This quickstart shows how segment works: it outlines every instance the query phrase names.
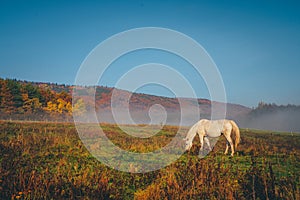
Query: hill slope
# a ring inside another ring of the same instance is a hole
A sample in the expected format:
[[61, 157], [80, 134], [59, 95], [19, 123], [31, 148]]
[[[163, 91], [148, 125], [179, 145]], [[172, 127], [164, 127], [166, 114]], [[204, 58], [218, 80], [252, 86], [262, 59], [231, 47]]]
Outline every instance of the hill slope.
[[[82, 113], [89, 112], [95, 107], [97, 112], [97, 117], [100, 122], [104, 122], [115, 123], [116, 117], [122, 118], [118, 123], [132, 123], [147, 124], [151, 122], [158, 124], [165, 123], [178, 125], [181, 119], [181, 104], [188, 107], [188, 111], [182, 118], [186, 121], [181, 125], [192, 125], [199, 117], [194, 115], [192, 111], [199, 111], [201, 118], [210, 118], [212, 104], [216, 105], [217, 111], [225, 104], [218, 102], [212, 102], [207, 99], [171, 98], [139, 93], [131, 93], [127, 91], [113, 88], [100, 86], [94, 87], [76, 87], [76, 92], [80, 95], [82, 99], [74, 99], [74, 106], [72, 109], [72, 94], [74, 87], [69, 85], [48, 83], [22, 81], [0, 78], [0, 119], [36, 120], [43, 121], [47, 120], [54, 121], [73, 121], [73, 115], [81, 115]], [[290, 105], [282, 106], [260, 102], [256, 109], [251, 109], [242, 105], [227, 103], [227, 114], [226, 118], [236, 120], [240, 127], [271, 130], [284, 131], [300, 132], [300, 106]], [[112, 93], [116, 96], [117, 102], [111, 102]], [[95, 98], [88, 94], [96, 88]], [[112, 110], [117, 108], [117, 117], [112, 115]], [[124, 110], [127, 105], [130, 113], [128, 116]]]
[[[59, 84], [21, 81], [8, 79], [0, 79], [0, 117], [5, 119], [23, 119], [46, 120], [72, 120], [72, 93], [74, 86]], [[195, 100], [186, 98], [182, 98], [178, 99], [138, 93], [131, 93], [127, 91], [108, 87], [96, 86], [95, 104], [100, 121], [114, 122], [112, 115], [111, 98], [113, 92], [117, 98], [119, 107], [129, 105], [130, 114], [134, 122], [139, 123], [148, 123], [150, 119], [149, 115], [149, 111], [157, 111], [158, 115], [162, 113], [157, 104], [162, 106], [165, 110], [168, 117], [167, 122], [171, 124], [177, 124], [180, 119], [180, 103], [188, 106], [193, 109], [200, 109], [201, 118], [210, 118], [212, 101], [205, 99], [199, 99]], [[87, 94], [92, 87], [76, 87], [76, 91], [85, 101], [85, 105], [77, 105], [81, 112], [87, 112], [92, 109], [94, 98]], [[236, 119], [249, 113], [252, 110], [242, 105], [232, 104], [227, 104], [227, 118]], [[216, 108], [225, 104], [215, 102]], [[130, 121], [124, 119], [123, 123], [130, 123]], [[129, 101], [125, 101], [126, 97], [130, 97]], [[194, 118], [187, 115], [186, 118]], [[118, 113], [121, 115], [124, 113]]]
[[[183, 117], [186, 119], [184, 125], [190, 125], [196, 122], [200, 118], [194, 116], [196, 112], [189, 112], [190, 110], [194, 111], [199, 109], [200, 117], [203, 118], [211, 118], [212, 103], [216, 107], [217, 115], [220, 115], [220, 108], [224, 106], [224, 103], [216, 102], [212, 102], [207, 99], [174, 98], [165, 97], [146, 94], [138, 93], [133, 93], [123, 90], [112, 88], [97, 86], [95, 98], [96, 100], [95, 105], [100, 121], [114, 123], [112, 112], [113, 109], [117, 110], [117, 114], [122, 116], [122, 123], [133, 123], [129, 118], [131, 117], [134, 122], [140, 124], [147, 124], [151, 122], [151, 115], [155, 123], [163, 123], [164, 119], [164, 115], [166, 115], [166, 122], [169, 124], [179, 124], [181, 116], [181, 108], [188, 109], [188, 110]], [[248, 114], [251, 110], [250, 108], [240, 105], [227, 103], [227, 118], [232, 119], [237, 119]], [[77, 88], [76, 92], [81, 94], [81, 96], [87, 102], [93, 101], [93, 97], [83, 94], [86, 90], [86, 88]], [[127, 105], [131, 116], [126, 115], [126, 109]], [[117, 102], [111, 102], [112, 94], [115, 98]]]

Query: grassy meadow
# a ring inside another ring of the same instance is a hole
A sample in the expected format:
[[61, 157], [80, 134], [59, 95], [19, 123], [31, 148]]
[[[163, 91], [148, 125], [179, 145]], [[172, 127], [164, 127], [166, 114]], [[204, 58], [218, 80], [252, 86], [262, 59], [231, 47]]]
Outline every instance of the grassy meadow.
[[[243, 199], [300, 199], [300, 135], [296, 134], [265, 131], [260, 131], [241, 129], [241, 136], [242, 142], [239, 146], [236, 156], [232, 157], [223, 154], [225, 147], [225, 139], [221, 137], [211, 153], [203, 159], [198, 158], [198, 153], [200, 146], [198, 137], [196, 137], [191, 151], [184, 154], [174, 163], [162, 169], [146, 173], [128, 173], [114, 170], [97, 161], [87, 150], [79, 138], [74, 125], [70, 123], [18, 122], [0, 121], [0, 199]], [[158, 149], [168, 143], [179, 127], [171, 126], [166, 126], [156, 135], [147, 139], [140, 139], [127, 136], [116, 125], [106, 124], [100, 124], [111, 141], [123, 149], [135, 152], [147, 152]]]

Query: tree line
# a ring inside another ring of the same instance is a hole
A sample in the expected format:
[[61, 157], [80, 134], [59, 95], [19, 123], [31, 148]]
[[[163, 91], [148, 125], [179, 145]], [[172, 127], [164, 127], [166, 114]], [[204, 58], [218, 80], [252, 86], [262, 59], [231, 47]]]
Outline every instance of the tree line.
[[289, 104], [287, 105], [278, 105], [274, 103], [267, 103], [262, 101], [260, 102], [259, 102], [256, 108], [252, 109], [253, 110], [249, 113], [251, 117], [252, 116], [257, 116], [265, 114], [273, 114], [277, 112], [300, 112], [300, 106], [296, 105]]

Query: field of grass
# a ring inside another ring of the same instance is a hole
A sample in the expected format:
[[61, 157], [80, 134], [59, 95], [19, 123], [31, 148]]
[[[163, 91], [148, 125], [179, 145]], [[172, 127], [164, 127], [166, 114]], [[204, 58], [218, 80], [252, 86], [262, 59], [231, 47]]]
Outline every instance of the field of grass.
[[[225, 144], [224, 138], [220, 138], [213, 151], [202, 160], [197, 156], [200, 146], [197, 136], [191, 151], [183, 155], [174, 163], [162, 169], [153, 172], [143, 173], [128, 173], [114, 170], [97, 161], [85, 148], [77, 134], [74, 124], [65, 123], [7, 122], [3, 120], [0, 124], [0, 199], [300, 199], [300, 134], [270, 132], [266, 131], [240, 130], [242, 142], [238, 149], [237, 155], [233, 157], [223, 155]], [[171, 126], [167, 126], [158, 134], [148, 139], [140, 139], [129, 137], [119, 129], [116, 125], [102, 124], [103, 129], [114, 143], [124, 149], [136, 152], [147, 152], [158, 149], [168, 143], [179, 128]]]

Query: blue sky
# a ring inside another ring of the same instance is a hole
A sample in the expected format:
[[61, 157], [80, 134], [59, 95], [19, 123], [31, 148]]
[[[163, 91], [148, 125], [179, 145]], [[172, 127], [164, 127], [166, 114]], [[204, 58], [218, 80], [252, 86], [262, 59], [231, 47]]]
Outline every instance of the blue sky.
[[[24, 80], [73, 84], [78, 69], [85, 58], [93, 48], [110, 36], [129, 29], [141, 27], [163, 27], [179, 31], [191, 37], [203, 46], [213, 59], [221, 72], [224, 81], [228, 102], [237, 103], [251, 107], [256, 106], [259, 101], [272, 102], [279, 104], [300, 104], [300, 4], [296, 1], [176, 1], [49, 1], [1, 1], [0, 3], [0, 77], [5, 78], [15, 78]], [[156, 51], [138, 52], [134, 55], [128, 55], [127, 59], [120, 58], [99, 84], [113, 86], [119, 77], [135, 64], [141, 64], [149, 62], [165, 62], [182, 72], [191, 83], [196, 91], [197, 97], [210, 98], [205, 85], [201, 77], [194, 76], [192, 68], [186, 63], [173, 56]], [[137, 92], [142, 92], [167, 96], [172, 96], [168, 90], [154, 86], [143, 87]]]

